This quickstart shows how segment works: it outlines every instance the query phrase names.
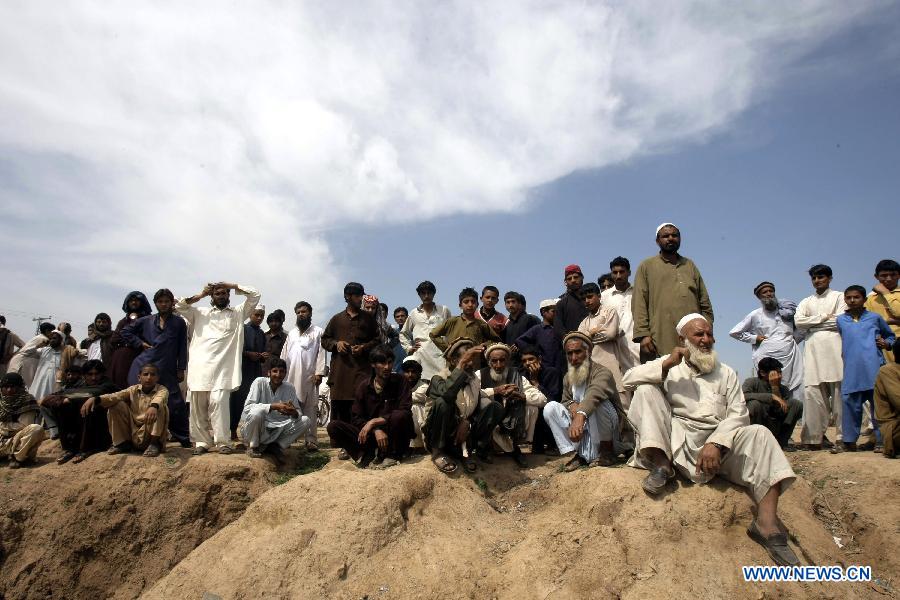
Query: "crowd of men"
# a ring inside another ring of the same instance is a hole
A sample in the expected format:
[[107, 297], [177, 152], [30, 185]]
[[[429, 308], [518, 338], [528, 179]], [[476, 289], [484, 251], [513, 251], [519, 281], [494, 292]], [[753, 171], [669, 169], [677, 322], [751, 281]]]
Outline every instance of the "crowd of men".
[[[718, 475], [748, 488], [759, 508], [747, 532], [780, 564], [798, 564], [777, 516], [778, 498], [796, 478], [783, 451], [829, 449], [834, 452], [874, 449], [895, 458], [900, 440], [900, 371], [896, 335], [900, 328], [900, 265], [890, 259], [877, 263], [873, 291], [854, 284], [842, 292], [831, 290], [832, 269], [818, 264], [808, 271], [815, 292], [798, 304], [777, 296], [774, 284], [763, 281], [752, 290], [761, 305], [730, 330], [732, 338], [751, 344], [756, 373], [741, 384], [734, 370], [719, 361], [714, 346], [712, 305], [698, 266], [680, 253], [681, 233], [674, 224], [664, 223], [655, 231], [659, 252], [639, 264], [632, 285], [630, 261], [620, 256], [611, 261], [609, 273], [587, 284], [578, 264], [564, 268], [565, 293], [539, 303], [539, 316], [527, 313], [525, 296], [512, 290], [502, 296], [507, 315], [497, 310], [501, 293], [494, 285], [458, 293], [459, 315], [435, 302], [436, 286], [427, 280], [418, 285], [419, 306], [393, 310], [396, 329], [388, 323], [388, 308], [354, 281], [344, 287], [345, 308], [331, 318], [324, 329], [312, 324], [313, 306], [302, 300], [294, 306], [296, 327], [286, 332], [284, 311], [265, 312], [259, 291], [245, 284], [210, 283], [194, 296], [177, 298], [167, 288], [156, 291], [151, 303], [141, 291], [127, 294], [115, 329], [108, 313], [97, 314], [86, 339], [76, 342], [67, 323], [42, 325], [40, 333], [26, 342], [4, 327], [0, 328], [0, 454], [14, 468], [32, 462], [44, 438], [60, 440], [59, 464], [81, 462], [97, 451], [158, 456], [173, 441], [201, 456], [213, 449], [228, 455], [242, 445], [252, 458], [270, 455], [279, 463], [292, 443], [317, 452], [316, 424], [320, 385], [327, 383], [331, 409], [327, 433], [341, 460], [353, 460], [360, 468], [387, 468], [415, 453], [427, 453], [441, 473], [472, 472], [506, 454], [521, 468], [529, 465], [523, 449], [566, 456], [564, 471], [623, 463], [649, 471], [641, 485], [648, 494], [659, 494], [676, 475], [703, 483]], [[824, 436], [832, 422], [837, 430], [834, 442]], [[802, 418], [799, 446], [790, 441]], [[245, 299], [233, 306], [232, 292]]]

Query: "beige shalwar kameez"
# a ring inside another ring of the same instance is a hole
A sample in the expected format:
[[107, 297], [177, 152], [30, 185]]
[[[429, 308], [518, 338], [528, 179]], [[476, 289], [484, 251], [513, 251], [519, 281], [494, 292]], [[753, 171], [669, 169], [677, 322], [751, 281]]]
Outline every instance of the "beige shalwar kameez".
[[[167, 403], [168, 391], [165, 386], [157, 384], [150, 393], [144, 393], [141, 384], [136, 384], [118, 392], [99, 396], [101, 405], [108, 409], [107, 417], [113, 445], [119, 445], [130, 441], [137, 449], [144, 449], [148, 446], [151, 436], [156, 436], [160, 442], [160, 450], [164, 452], [167, 439], [168, 415]], [[151, 404], [157, 404], [157, 419], [148, 430], [145, 421], [145, 414]]]
[[662, 450], [681, 474], [694, 482], [705, 483], [713, 478], [707, 474], [695, 472], [699, 453], [706, 443], [715, 443], [727, 448], [718, 474], [732, 482], [749, 488], [756, 502], [760, 501], [774, 484], [781, 482], [782, 493], [795, 480], [795, 474], [771, 432], [761, 425], [751, 425], [748, 412], [737, 375], [729, 366], [719, 363], [710, 374], [699, 374], [684, 361], [669, 370], [664, 380], [662, 365], [665, 357], [631, 368], [624, 377], [626, 387], [634, 392], [628, 416], [635, 428], [637, 448], [629, 462], [630, 466], [647, 469], [653, 466], [640, 452], [654, 447]]

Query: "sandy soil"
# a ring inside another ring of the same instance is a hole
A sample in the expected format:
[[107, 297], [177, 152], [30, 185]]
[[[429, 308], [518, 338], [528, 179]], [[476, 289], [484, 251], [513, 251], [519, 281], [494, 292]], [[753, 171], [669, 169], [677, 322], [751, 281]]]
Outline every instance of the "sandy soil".
[[[819, 453], [792, 455], [809, 479], [800, 479], [783, 499], [782, 518], [791, 530], [793, 547], [807, 564], [871, 565], [879, 582], [827, 584], [750, 584], [742, 581], [740, 565], [770, 564], [765, 551], [746, 536], [752, 504], [745, 492], [723, 482], [704, 487], [680, 483], [661, 499], [650, 499], [638, 487], [643, 473], [626, 467], [559, 473], [560, 461], [533, 457], [534, 467], [521, 473], [504, 459], [477, 476], [444, 477], [423, 460], [386, 471], [359, 471], [349, 464], [333, 461], [325, 470], [296, 479], [262, 496], [242, 517], [205, 542], [143, 596], [149, 599], [211, 595], [223, 598], [629, 598], [705, 597], [709, 598], [885, 598], [897, 593], [897, 554], [887, 542], [900, 523], [898, 496], [900, 464], [870, 453], [836, 456]], [[841, 549], [832, 539], [853, 540]]]
[[135, 598], [242, 598], [662, 598], [691, 595], [704, 598], [898, 598], [900, 563], [893, 541], [900, 529], [900, 460], [890, 461], [870, 452], [853, 454], [797, 453], [789, 455], [800, 477], [782, 501], [782, 518], [791, 531], [793, 546], [806, 564], [872, 565], [877, 582], [817, 584], [750, 584], [742, 581], [740, 565], [770, 564], [765, 552], [745, 535], [753, 503], [742, 490], [721, 481], [705, 487], [677, 482], [661, 499], [648, 498], [638, 487], [644, 473], [627, 467], [560, 473], [561, 458], [529, 457], [531, 468], [520, 472], [505, 458], [475, 475], [442, 476], [422, 457], [386, 471], [358, 470], [350, 463], [333, 460], [323, 470], [289, 479], [266, 460], [252, 460], [243, 455], [191, 457], [179, 448], [160, 459], [96, 456], [80, 465], [55, 466], [56, 444], [44, 444], [38, 468], [0, 471], [0, 598]]

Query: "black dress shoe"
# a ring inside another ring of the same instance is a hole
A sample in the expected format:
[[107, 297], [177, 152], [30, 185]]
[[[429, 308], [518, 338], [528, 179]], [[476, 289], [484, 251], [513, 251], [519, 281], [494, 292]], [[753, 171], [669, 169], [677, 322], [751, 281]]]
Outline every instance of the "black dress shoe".
[[769, 555], [776, 564], [782, 566], [795, 566], [800, 564], [799, 559], [789, 546], [787, 534], [781, 531], [764, 537], [760, 532], [757, 526], [756, 520], [753, 520], [747, 531], [748, 536], [766, 549]]
[[642, 487], [644, 491], [651, 495], [657, 495], [662, 492], [667, 482], [674, 477], [674, 471], [670, 471], [665, 468], [659, 467], [654, 467], [642, 482]]

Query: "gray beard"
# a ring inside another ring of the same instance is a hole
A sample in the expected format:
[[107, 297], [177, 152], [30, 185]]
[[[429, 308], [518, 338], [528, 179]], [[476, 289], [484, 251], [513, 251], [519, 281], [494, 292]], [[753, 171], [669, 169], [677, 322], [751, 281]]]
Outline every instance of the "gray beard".
[[577, 367], [573, 366], [570, 363], [567, 373], [570, 385], [580, 386], [586, 382], [589, 372], [590, 367], [589, 363], [589, 359], [587, 359]]
[[505, 383], [507, 378], [508, 372], [508, 368], [504, 368], [502, 372], [497, 373], [494, 369], [490, 369], [490, 377], [491, 381], [497, 384], [501, 384]]
[[702, 374], [709, 374], [715, 369], [718, 363], [718, 359], [716, 351], [712, 349], [707, 352], [701, 349], [687, 340], [685, 340], [685, 346], [690, 350], [690, 356], [686, 361], [695, 368]]
[[771, 299], [761, 300], [762, 307], [766, 310], [772, 312], [770, 311], [775, 311], [778, 307], [778, 301], [775, 297]]

